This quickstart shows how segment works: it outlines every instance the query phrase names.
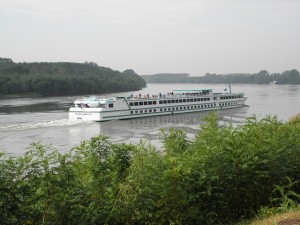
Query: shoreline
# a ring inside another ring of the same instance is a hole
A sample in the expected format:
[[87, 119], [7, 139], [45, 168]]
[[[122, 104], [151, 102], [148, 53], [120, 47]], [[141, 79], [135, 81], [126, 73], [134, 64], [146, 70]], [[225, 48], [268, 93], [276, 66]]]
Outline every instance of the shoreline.
[[38, 98], [45, 97], [47, 96], [43, 96], [37, 93], [31, 92], [29, 93], [24, 93], [14, 94], [4, 95], [0, 94], [0, 100], [4, 99], [8, 99], [23, 98]]

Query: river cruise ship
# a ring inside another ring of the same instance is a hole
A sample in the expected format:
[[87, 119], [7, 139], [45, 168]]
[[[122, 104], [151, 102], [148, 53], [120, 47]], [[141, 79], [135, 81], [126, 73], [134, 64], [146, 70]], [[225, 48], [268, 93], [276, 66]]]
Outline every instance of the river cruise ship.
[[203, 111], [209, 111], [241, 107], [245, 105], [247, 98], [243, 93], [233, 93], [229, 92], [219, 93], [215, 93], [210, 89], [198, 89], [196, 90], [173, 90], [172, 92], [164, 94], [160, 93], [156, 95], [145, 95], [139, 94], [139, 95], [108, 97], [100, 97], [96, 96], [82, 97], [77, 99], [69, 110], [69, 119], [74, 120], [105, 121], [123, 119], [130, 119], [144, 117], [166, 115]]

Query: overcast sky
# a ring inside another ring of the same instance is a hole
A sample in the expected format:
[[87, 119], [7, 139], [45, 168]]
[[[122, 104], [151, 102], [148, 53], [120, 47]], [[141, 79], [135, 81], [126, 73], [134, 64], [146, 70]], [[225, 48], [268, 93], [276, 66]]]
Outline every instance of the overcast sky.
[[300, 69], [300, 0], [0, 0], [0, 57], [7, 57], [16, 62], [56, 62], [60, 61], [69, 62], [95, 62], [99, 65], [122, 71], [126, 69], [133, 69], [140, 75], [171, 72], [176, 73], [189, 73], [193, 75], [203, 75], [207, 73], [235, 73], [239, 72], [254, 73], [264, 69], [272, 73], [293, 69]]

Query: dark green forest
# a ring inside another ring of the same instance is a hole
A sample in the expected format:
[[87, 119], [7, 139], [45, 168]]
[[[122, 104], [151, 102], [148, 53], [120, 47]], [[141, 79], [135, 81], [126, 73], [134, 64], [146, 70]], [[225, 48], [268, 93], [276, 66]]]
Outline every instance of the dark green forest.
[[293, 117], [287, 122], [283, 122], [272, 116], [259, 119], [254, 116], [249, 118], [239, 127], [218, 123], [218, 114], [211, 114], [199, 129], [195, 137], [188, 137], [185, 131], [173, 129], [159, 131], [163, 144], [163, 149], [158, 149], [144, 140], [137, 144], [113, 144], [108, 137], [97, 136], [83, 142], [69, 152], [62, 153], [52, 147], [33, 142], [24, 155], [14, 157], [0, 152], [0, 225], [18, 224], [71, 225], [76, 224], [82, 225], [115, 224], [174, 224], [197, 224], [206, 225], [233, 224], [256, 216], [261, 212], [282, 212], [297, 207], [300, 202], [300, 115]]
[[7, 58], [0, 58], [0, 95], [6, 95], [30, 93], [36, 93], [43, 96], [56, 96], [69, 95], [92, 94], [99, 94], [113, 92], [118, 92], [139, 90], [146, 86], [146, 82], [138, 75], [133, 70], [129, 69], [122, 72], [116, 71], [109, 68], [99, 66], [95, 63], [90, 62], [82, 63], [58, 62], [55, 63], [51, 62], [29, 63], [16, 63]]
[[296, 70], [292, 70], [286, 71], [282, 73], [276, 73], [270, 74], [267, 70], [263, 70], [258, 73], [252, 74], [228, 74], [224, 75], [220, 74], [211, 74], [209, 73], [204, 76], [188, 76], [190, 75], [185, 73], [183, 74], [175, 74], [167, 73], [151, 75], [143, 75], [143, 77], [147, 83], [197, 83], [226, 84], [230, 83], [243, 84], [267, 84], [271, 83], [282, 84], [300, 84], [300, 73]]

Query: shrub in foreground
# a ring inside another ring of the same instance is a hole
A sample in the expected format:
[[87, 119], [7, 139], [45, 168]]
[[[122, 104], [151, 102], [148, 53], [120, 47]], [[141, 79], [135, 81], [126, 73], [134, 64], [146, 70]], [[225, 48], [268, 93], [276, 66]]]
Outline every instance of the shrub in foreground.
[[188, 138], [184, 131], [172, 129], [160, 131], [165, 150], [160, 151], [148, 143], [142, 141], [138, 144], [112, 144], [107, 137], [101, 136], [91, 138], [69, 152], [63, 154], [49, 146], [34, 142], [24, 155], [16, 158], [0, 153], [0, 224], [149, 224], [230, 224], [240, 220], [250, 218], [265, 207], [282, 208], [294, 207], [299, 204], [300, 184], [300, 125], [298, 117], [285, 123], [270, 116], [260, 119], [253, 117], [247, 119], [244, 124], [237, 127], [219, 125], [217, 115], [212, 113], [194, 138]]

